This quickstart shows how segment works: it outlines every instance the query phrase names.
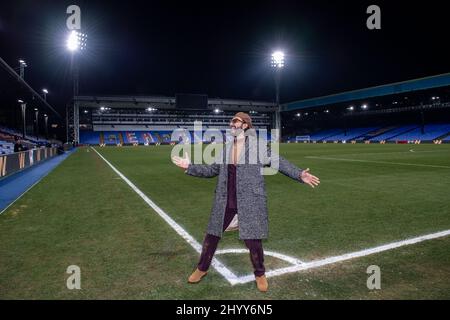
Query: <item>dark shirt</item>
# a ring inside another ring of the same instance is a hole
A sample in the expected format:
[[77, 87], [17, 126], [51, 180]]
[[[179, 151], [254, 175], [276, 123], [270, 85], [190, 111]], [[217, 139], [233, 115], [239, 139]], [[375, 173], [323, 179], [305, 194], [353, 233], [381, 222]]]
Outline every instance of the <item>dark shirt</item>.
[[237, 205], [236, 184], [236, 165], [232, 164], [228, 164], [228, 171], [227, 192], [227, 207], [230, 209], [237, 209]]

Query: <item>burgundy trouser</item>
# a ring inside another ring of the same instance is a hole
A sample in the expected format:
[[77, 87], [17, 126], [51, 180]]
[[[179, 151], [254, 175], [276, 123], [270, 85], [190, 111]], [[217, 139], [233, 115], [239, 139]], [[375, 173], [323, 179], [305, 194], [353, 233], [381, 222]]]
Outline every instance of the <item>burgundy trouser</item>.
[[[254, 270], [255, 276], [261, 276], [265, 274], [264, 259], [264, 254], [261, 239], [248, 239], [244, 241], [250, 252], [250, 257]], [[220, 237], [210, 234], [206, 234], [203, 244], [202, 251], [198, 265], [198, 269], [202, 271], [207, 271], [210, 265], [218, 244]], [[228, 227], [237, 211], [236, 209], [229, 209], [227, 206], [225, 213], [223, 228], [223, 231]]]

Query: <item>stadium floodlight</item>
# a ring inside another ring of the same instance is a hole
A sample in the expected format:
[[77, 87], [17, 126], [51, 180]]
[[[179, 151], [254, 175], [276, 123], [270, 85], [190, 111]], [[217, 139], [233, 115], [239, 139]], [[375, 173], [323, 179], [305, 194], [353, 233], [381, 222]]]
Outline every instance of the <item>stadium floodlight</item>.
[[22, 116], [22, 121], [23, 125], [22, 134], [23, 139], [25, 139], [26, 135], [26, 104], [22, 99], [18, 99], [17, 102], [20, 104]]
[[302, 114], [298, 113], [297, 112], [296, 117], [301, 117], [301, 115]]
[[43, 88], [42, 90], [44, 98], [45, 101], [46, 99], [46, 95], [49, 93], [47, 89]]
[[283, 68], [285, 63], [284, 52], [280, 51], [276, 51], [271, 54], [272, 59], [272, 67], [279, 68]]
[[281, 71], [285, 65], [285, 55], [283, 51], [278, 50], [271, 53], [271, 66], [276, 70], [275, 75], [275, 96], [276, 108], [274, 121], [275, 127], [278, 131], [278, 141], [281, 136], [281, 125], [280, 102], [280, 91]]
[[365, 110], [369, 107], [365, 104], [360, 107]]
[[22, 59], [19, 59], [19, 64], [20, 74], [20, 78], [24, 79], [24, 70], [26, 66], [27, 68], [27, 66], [26, 62]]
[[39, 117], [39, 112], [38, 108], [34, 108], [35, 114], [35, 135], [37, 139], [38, 141], [39, 139], [39, 121], [38, 123]]
[[67, 49], [73, 52], [80, 50], [84, 50], [86, 48], [87, 36], [87, 35], [77, 31], [73, 30], [72, 30], [69, 35], [67, 39]]
[[45, 136], [47, 140], [48, 138], [48, 115], [46, 114], [44, 114], [45, 130]]

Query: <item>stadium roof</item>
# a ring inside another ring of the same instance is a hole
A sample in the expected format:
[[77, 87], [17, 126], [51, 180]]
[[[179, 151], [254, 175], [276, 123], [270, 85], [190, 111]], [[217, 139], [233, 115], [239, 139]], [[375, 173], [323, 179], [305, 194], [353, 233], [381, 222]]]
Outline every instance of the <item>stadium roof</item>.
[[[16, 80], [28, 91], [31, 93], [33, 99], [35, 98], [39, 100], [42, 104], [50, 110], [62, 120], [62, 116], [38, 93], [23, 79], [17, 74], [15, 70], [8, 65], [5, 60], [3, 60], [0, 56], [0, 66], [2, 67]], [[26, 100], [23, 101], [27, 102]]]
[[[73, 99], [83, 107], [94, 107], [107, 106], [113, 108], [143, 108], [151, 106], [163, 109], [176, 109], [176, 97], [152, 96], [77, 96]], [[246, 100], [219, 99], [217, 98], [208, 98], [208, 109], [220, 108], [224, 110], [244, 110], [267, 111], [276, 111], [276, 104], [271, 102], [254, 101]]]
[[281, 106], [281, 111], [290, 111], [334, 104], [357, 100], [365, 99], [374, 97], [398, 94], [414, 91], [423, 90], [440, 87], [450, 86], [450, 73], [444, 74], [400, 82], [384, 85], [346, 92], [320, 97], [287, 103]]

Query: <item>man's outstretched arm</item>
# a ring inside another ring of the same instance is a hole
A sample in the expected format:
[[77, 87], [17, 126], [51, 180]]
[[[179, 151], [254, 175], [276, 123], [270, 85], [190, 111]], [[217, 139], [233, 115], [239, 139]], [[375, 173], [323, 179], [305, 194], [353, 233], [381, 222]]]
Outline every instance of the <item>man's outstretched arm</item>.
[[185, 170], [185, 173], [192, 176], [209, 178], [217, 176], [219, 173], [220, 167], [218, 164], [214, 163], [210, 165], [200, 164], [191, 164], [187, 151], [185, 154], [185, 158], [181, 158], [175, 155], [172, 159], [175, 165]]
[[287, 160], [280, 156], [276, 153], [271, 154], [271, 150], [269, 146], [268, 147], [267, 153], [269, 157], [269, 161], [268, 165], [278, 163], [278, 168], [281, 173], [293, 179], [309, 185], [313, 188], [320, 184], [320, 179], [317, 177], [309, 173], [309, 168], [305, 169], [305, 170], [298, 167], [291, 163]]

